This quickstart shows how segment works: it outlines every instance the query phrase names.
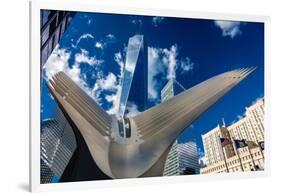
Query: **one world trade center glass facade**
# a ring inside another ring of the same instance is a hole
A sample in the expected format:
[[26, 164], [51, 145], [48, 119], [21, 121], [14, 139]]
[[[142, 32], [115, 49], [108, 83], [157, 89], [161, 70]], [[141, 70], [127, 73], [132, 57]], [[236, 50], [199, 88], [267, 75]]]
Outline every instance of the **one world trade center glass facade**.
[[144, 35], [134, 35], [133, 37], [129, 38], [127, 50], [126, 55], [126, 60], [125, 65], [123, 71], [123, 76], [121, 84], [122, 86], [119, 98], [120, 99], [119, 104], [119, 108], [118, 115], [123, 118], [129, 111], [130, 106], [135, 106], [136, 110], [142, 112], [147, 108], [148, 88], [147, 90], [148, 84], [148, 77], [147, 79], [148, 71], [148, 63], [147, 48], [144, 42]]

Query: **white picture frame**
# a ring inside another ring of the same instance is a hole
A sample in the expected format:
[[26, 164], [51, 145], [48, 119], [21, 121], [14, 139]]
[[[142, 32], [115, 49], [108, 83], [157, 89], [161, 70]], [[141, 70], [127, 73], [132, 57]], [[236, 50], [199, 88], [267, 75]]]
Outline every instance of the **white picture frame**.
[[[30, 164], [30, 190], [33, 192], [38, 192], [60, 190], [66, 190], [107, 187], [120, 186], [129, 186], [166, 183], [186, 183], [190, 181], [199, 181], [203, 183], [208, 180], [217, 180], [249, 178], [264, 177], [270, 175], [270, 102], [269, 98], [270, 94], [270, 52], [269, 47], [270, 31], [270, 17], [254, 15], [247, 15], [220, 13], [194, 12], [183, 10], [167, 10], [144, 8], [117, 6], [110, 6], [93, 3], [89, 1], [78, 1], [80, 0], [66, 2], [46, 0], [38, 1], [33, 0], [30, 4], [30, 91]], [[188, 176], [159, 177], [135, 179], [125, 179], [98, 181], [76, 182], [70, 183], [40, 184], [40, 98], [40, 9], [48, 9], [89, 12], [106, 13], [126, 14], [135, 15], [162, 16], [174, 17], [207, 19], [247, 21], [248, 22], [260, 22], [264, 23], [264, 31], [265, 33], [264, 46], [265, 84], [265, 99], [266, 103], [265, 107], [266, 111], [265, 115], [265, 126], [266, 130], [265, 135], [266, 144], [265, 159], [265, 171], [249, 173], [233, 173], [211, 174]]]

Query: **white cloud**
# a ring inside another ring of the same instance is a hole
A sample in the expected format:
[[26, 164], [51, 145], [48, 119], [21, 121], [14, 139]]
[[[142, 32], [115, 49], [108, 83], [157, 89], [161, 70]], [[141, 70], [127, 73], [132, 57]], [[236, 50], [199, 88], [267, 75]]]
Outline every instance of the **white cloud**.
[[114, 54], [114, 59], [116, 62], [120, 67], [124, 67], [124, 63], [121, 52], [118, 52]]
[[170, 49], [165, 48], [164, 50], [163, 48], [163, 57], [162, 59], [164, 64], [168, 66], [167, 73], [167, 78], [168, 80], [174, 78], [176, 78], [176, 74], [177, 60], [178, 50], [177, 45], [173, 45]]
[[159, 86], [158, 81], [155, 77], [160, 74], [165, 75], [166, 73], [166, 79], [169, 79], [175, 77], [176, 55], [177, 57], [176, 49], [177, 51], [176, 45], [172, 45], [171, 49], [164, 48], [166, 49], [148, 47], [148, 98], [152, 100], [153, 100], [157, 99], [158, 95]]
[[89, 94], [91, 89], [89, 88], [87, 84], [81, 77], [81, 73], [79, 63], [76, 62], [71, 68], [69, 64], [70, 55], [71, 57], [71, 52], [63, 48], [60, 48], [58, 44], [53, 51], [49, 58], [43, 67], [43, 68], [45, 72], [45, 78], [49, 79], [53, 77], [52, 76], [61, 71], [65, 72], [70, 78], [74, 81], [84, 90]]
[[233, 38], [237, 35], [241, 34], [242, 33], [240, 29], [240, 27], [241, 23], [237, 21], [228, 21], [216, 20], [218, 21], [214, 21], [215, 25], [219, 27], [222, 31], [222, 35], [225, 36], [231, 36], [229, 37]]
[[86, 39], [94, 39], [94, 36], [88, 33], [81, 35], [76, 42], [75, 45], [73, 43], [72, 46], [74, 48], [76, 48], [80, 42], [81, 40]]
[[[123, 75], [124, 61], [121, 52], [118, 52], [114, 54], [114, 59], [117, 64], [118, 64], [119, 68], [119, 72], [117, 75], [117, 77], [113, 78], [112, 74], [110, 78], [109, 77], [106, 79], [110, 79], [112, 80], [110, 81], [108, 80], [104, 82], [111, 82], [111, 88], [112, 94], [106, 95], [105, 98], [108, 103], [112, 103], [111, 107], [106, 111], [110, 114], [114, 114], [118, 113], [119, 107], [119, 102], [121, 101], [117, 100], [120, 98], [121, 92], [121, 81], [120, 81]], [[113, 80], [114, 78], [114, 81], [111, 81]]]
[[180, 66], [182, 71], [181, 73], [189, 72], [193, 70], [194, 66], [194, 64], [189, 57], [185, 57], [187, 58], [182, 59], [180, 63]]
[[[88, 51], [81, 49], [81, 53], [76, 53], [74, 59], [74, 63], [71, 67], [69, 64], [69, 60], [71, 56], [71, 52], [59, 47], [58, 44], [43, 67], [45, 71], [46, 78], [50, 79], [52, 76], [61, 71], [65, 72], [71, 79], [75, 82], [90, 96], [100, 105], [102, 105], [102, 97], [109, 103], [111, 103], [111, 107], [106, 111], [110, 114], [117, 113], [119, 102], [117, 99], [121, 91], [121, 87], [118, 80], [121, 76], [122, 70], [124, 63], [120, 52], [115, 54], [115, 60], [119, 66], [119, 72], [117, 76], [111, 72], [106, 75], [98, 68], [103, 61], [101, 60], [97, 60], [95, 56], [90, 56]], [[85, 74], [81, 74], [80, 63], [88, 63], [91, 67], [95, 68], [95, 72], [92, 77], [96, 79], [96, 81], [93, 87], [90, 87], [86, 81]]]
[[99, 65], [105, 61], [97, 59], [96, 58], [95, 56], [91, 57], [93, 56], [89, 56], [89, 52], [84, 49], [81, 49], [81, 53], [79, 53], [75, 54], [75, 63], [79, 65], [81, 63], [86, 63], [90, 65], [91, 66], [95, 65]]
[[81, 49], [81, 52], [75, 54], [75, 60], [74, 65], [70, 66], [67, 66], [67, 67], [64, 71], [67, 75], [83, 89], [90, 95], [91, 95], [91, 88], [89, 88], [89, 87], [84, 76], [82, 75], [81, 74], [80, 64], [83, 63], [89, 64], [90, 66], [94, 66], [97, 70], [98, 68], [96, 67], [100, 66], [101, 63], [103, 63], [103, 60], [98, 60], [94, 55], [93, 57], [89, 55], [89, 52], [83, 49]]
[[78, 84], [81, 85], [81, 83], [85, 83], [84, 82], [80, 77], [80, 70], [79, 65], [73, 65], [72, 67], [68, 68], [66, 72], [71, 79]]
[[92, 20], [91, 18], [87, 20], [87, 24], [89, 25], [93, 23], [93, 18]]
[[[58, 46], [53, 50], [53, 52], [44, 66], [46, 77], [51, 78], [56, 72], [63, 71], [74, 81], [98, 103], [102, 105], [103, 99], [110, 103], [110, 108], [106, 110], [110, 114], [114, 114], [118, 112], [119, 102], [118, 97], [120, 96], [121, 90], [120, 80], [123, 74], [124, 63], [124, 57], [121, 52], [114, 53], [114, 59], [119, 67], [119, 71], [116, 75], [111, 72], [105, 75], [99, 68], [100, 64], [104, 61], [98, 60], [95, 56], [91, 56], [87, 50], [81, 49], [81, 52], [74, 55], [74, 63], [71, 67], [69, 64], [71, 52]], [[178, 50], [177, 45], [173, 45], [169, 48], [158, 48], [148, 47], [148, 90], [149, 99], [157, 99], [161, 86], [156, 78], [156, 76], [160, 74], [167, 80], [171, 78], [176, 78], [176, 70], [181, 68], [181, 71], [188, 71], [192, 69], [194, 65], [188, 57], [178, 59]], [[91, 87], [88, 85], [85, 74], [81, 74], [80, 65], [82, 63], [86, 63], [95, 69], [92, 78], [96, 79], [95, 84]], [[135, 104], [128, 104], [129, 115], [132, 116], [139, 111]]]
[[95, 46], [97, 48], [102, 50], [106, 48], [108, 44], [113, 43], [117, 40], [116, 39], [114, 35], [113, 34], [109, 34], [105, 36], [106, 37], [98, 41], [96, 41]]
[[54, 75], [57, 73], [61, 71], [65, 71], [69, 68], [68, 66], [68, 62], [70, 58], [71, 52], [70, 52], [65, 49], [60, 49], [58, 44], [54, 49], [51, 55], [50, 55], [43, 68], [45, 71], [46, 78], [49, 79]]
[[157, 86], [157, 81], [154, 77], [160, 73], [164, 73], [164, 66], [161, 61], [161, 58], [160, 53], [162, 52], [161, 49], [160, 49], [149, 47], [148, 50], [148, 98], [152, 100], [156, 99], [158, 95]]
[[110, 34], [106, 35], [106, 40], [109, 41], [115, 41], [116, 39], [116, 38], [113, 34]]
[[115, 75], [113, 73], [109, 73], [105, 78], [100, 79], [96, 81], [96, 84], [98, 84], [98, 87], [103, 90], [112, 90], [116, 89], [117, 80]]
[[136, 104], [132, 102], [128, 102], [127, 104], [127, 108], [128, 112], [126, 114], [127, 117], [132, 117], [136, 115], [140, 112], [138, 109], [137, 105]]
[[119, 96], [121, 91], [121, 87], [119, 83], [118, 82], [116, 75], [112, 74], [114, 73], [109, 73], [106, 77], [98, 79], [95, 84], [93, 89], [92, 90], [92, 94], [94, 97], [99, 103], [101, 100], [101, 96], [104, 91], [110, 91], [110, 94], [108, 94], [104, 95], [104, 99], [109, 103], [111, 103], [111, 107], [106, 111], [110, 114], [114, 114], [118, 112], [119, 103], [118, 96]]
[[110, 114], [114, 114], [118, 113], [119, 107], [119, 100], [121, 93], [121, 81], [120, 81], [123, 75], [123, 69], [125, 64], [122, 56], [121, 52], [118, 52], [114, 54], [114, 61], [118, 64], [119, 68], [119, 72], [117, 75], [117, 79], [119, 79], [119, 81], [116, 81], [114, 85], [114, 90], [112, 94], [110, 95], [108, 95], [104, 98], [108, 101], [106, 102], [112, 103], [112, 104], [111, 108], [106, 111]]
[[104, 46], [106, 46], [111, 43], [115, 43], [117, 39], [116, 38], [113, 34], [107, 34], [105, 38], [102, 42]]
[[152, 23], [156, 28], [164, 19], [164, 17], [162, 17], [156, 16], [152, 18]]
[[111, 107], [107, 110], [107, 113], [112, 114], [116, 114], [118, 111], [119, 106], [119, 102], [118, 98], [120, 91], [121, 93], [121, 89], [120, 85], [116, 85], [116, 89], [117, 88], [116, 92], [110, 95], [105, 96], [105, 98], [107, 102], [112, 103]]
[[114, 60], [119, 66], [119, 72], [120, 72], [118, 76], [120, 79], [123, 75], [123, 69], [125, 65], [121, 52], [118, 52], [114, 54]]
[[142, 19], [140, 17], [136, 16], [132, 16], [130, 22], [131, 23], [134, 25], [139, 26], [143, 25], [142, 24]]
[[97, 48], [103, 49], [104, 46], [103, 46], [102, 42], [98, 42], [98, 40], [95, 45], [96, 49]]
[[163, 48], [157, 48], [149, 47], [148, 50], [148, 98], [153, 101], [154, 100], [158, 98], [158, 95], [163, 85], [159, 84], [159, 79], [156, 78], [159, 74], [167, 80], [172, 79], [172, 78], [176, 79], [176, 71], [179, 70], [181, 71], [181, 74], [187, 72], [192, 71], [194, 67], [194, 64], [189, 57], [182, 58], [178, 59], [178, 48], [176, 44], [172, 45], [169, 49], [167, 48], [161, 49]]

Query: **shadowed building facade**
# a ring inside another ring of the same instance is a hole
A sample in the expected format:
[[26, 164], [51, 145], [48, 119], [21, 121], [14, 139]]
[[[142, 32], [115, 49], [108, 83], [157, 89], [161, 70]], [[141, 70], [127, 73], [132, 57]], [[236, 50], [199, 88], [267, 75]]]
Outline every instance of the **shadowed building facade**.
[[57, 182], [61, 177], [63, 173], [75, 151], [77, 146], [75, 136], [71, 127], [65, 118], [61, 113], [58, 113], [55, 119], [47, 119], [42, 121], [41, 126], [40, 152], [41, 164], [41, 183]]
[[41, 26], [41, 68], [45, 63], [53, 50], [58, 43], [61, 38], [66, 30], [75, 14], [75, 12], [60, 11], [52, 10], [41, 10], [40, 14], [41, 16], [40, 24]]
[[103, 173], [110, 178], [129, 178], [151, 176], [160, 176], [163, 174], [164, 166], [168, 153], [173, 144], [179, 135], [199, 117], [203, 113], [214, 104], [236, 85], [253, 71], [253, 68], [235, 70], [220, 74], [205, 81], [160, 104], [129, 118], [122, 118], [124, 130], [130, 131], [130, 136], [120, 136], [120, 126], [118, 122], [119, 116], [109, 115], [90, 97], [66, 75], [62, 72], [55, 75], [49, 81], [49, 88], [52, 95], [60, 107], [67, 118], [76, 129], [75, 134], [80, 135], [80, 139], [85, 142], [87, 148], [94, 162]]

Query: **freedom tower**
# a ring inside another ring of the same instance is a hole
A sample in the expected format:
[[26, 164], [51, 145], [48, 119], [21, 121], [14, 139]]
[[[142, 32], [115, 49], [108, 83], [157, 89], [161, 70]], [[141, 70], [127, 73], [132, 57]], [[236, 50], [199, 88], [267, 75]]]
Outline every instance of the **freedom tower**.
[[118, 112], [116, 116], [118, 117], [119, 134], [122, 136], [130, 137], [131, 133], [130, 130], [124, 127], [126, 119], [124, 119], [125, 115], [129, 112], [130, 107], [135, 106], [136, 110], [141, 112], [146, 110], [147, 106], [148, 94], [148, 63], [147, 48], [145, 44], [143, 35], [134, 35], [133, 37], [129, 38], [127, 50], [126, 55], [126, 60], [125, 65], [123, 69], [123, 76], [121, 79], [121, 91], [118, 96], [119, 104]]
[[123, 76], [121, 81], [122, 87], [120, 94], [119, 111], [118, 113], [122, 118], [128, 110], [128, 104], [133, 104], [137, 106], [139, 111], [145, 111], [146, 107], [148, 95], [148, 60], [147, 51], [148, 49], [145, 44], [143, 35], [136, 35], [130, 38], [129, 38], [126, 56], [126, 60], [123, 72]]
[[[77, 143], [77, 150], [76, 154], [67, 168], [63, 179], [72, 181], [83, 180], [92, 180], [91, 175], [98, 175], [99, 179], [118, 178], [126, 178], [163, 176], [164, 166], [169, 151], [178, 136], [200, 116], [220, 99], [236, 85], [250, 74], [255, 68], [238, 69], [223, 73], [213, 77], [151, 108], [146, 109], [147, 91], [147, 48], [144, 44], [142, 35], [136, 35], [129, 39], [128, 47], [126, 57], [126, 62], [123, 73], [121, 94], [119, 96], [119, 112], [115, 115], [110, 115], [106, 112], [72, 80], [63, 72], [56, 73], [49, 81], [48, 85], [52, 95], [72, 127], [76, 137]], [[140, 112], [137, 115], [126, 117], [126, 110], [131, 102], [138, 106]]]

